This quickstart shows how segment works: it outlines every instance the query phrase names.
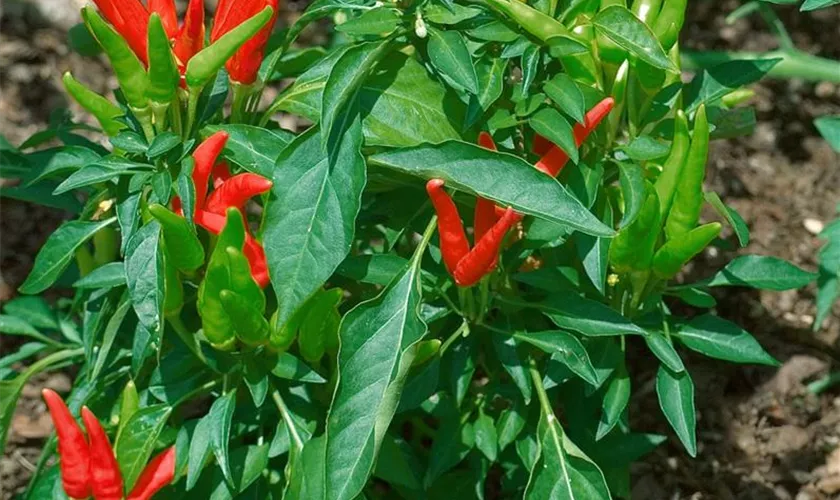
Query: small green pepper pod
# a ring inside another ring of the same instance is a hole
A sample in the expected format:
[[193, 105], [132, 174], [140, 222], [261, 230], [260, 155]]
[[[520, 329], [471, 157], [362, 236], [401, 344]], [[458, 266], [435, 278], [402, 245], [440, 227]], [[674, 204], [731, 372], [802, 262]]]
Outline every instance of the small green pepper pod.
[[227, 247], [225, 250], [227, 257], [227, 262], [229, 277], [230, 289], [245, 297], [251, 305], [262, 313], [264, 312], [266, 301], [264, 293], [261, 287], [257, 284], [252, 275], [249, 261], [241, 249], [233, 247]]
[[95, 117], [104, 131], [109, 137], [113, 137], [126, 128], [126, 125], [117, 119], [125, 114], [121, 109], [106, 98], [89, 89], [73, 78], [74, 77], [67, 71], [63, 76], [62, 80], [65, 88], [70, 95], [87, 111]]
[[432, 339], [430, 340], [422, 341], [417, 344], [415, 348], [415, 356], [412, 362], [412, 368], [420, 366], [424, 364], [431, 359], [439, 352], [441, 345], [441, 341], [438, 339]]
[[340, 317], [337, 310], [337, 306], [343, 296], [343, 290], [336, 288], [328, 290], [321, 290], [309, 300], [306, 306], [306, 314], [299, 327], [298, 344], [301, 356], [310, 363], [318, 363], [330, 346], [337, 351]]
[[187, 85], [191, 88], [201, 88], [214, 78], [217, 73], [225, 64], [229, 58], [233, 56], [240, 47], [260, 31], [272, 18], [273, 9], [267, 5], [264, 9], [227, 33], [223, 35], [211, 45], [203, 49], [191, 58], [187, 64], [185, 77]]
[[269, 341], [270, 331], [269, 325], [262, 312], [255, 307], [251, 302], [242, 295], [227, 289], [220, 291], [221, 304], [232, 321], [234, 331], [240, 341], [249, 346], [256, 346], [265, 344]]
[[709, 127], [705, 109], [705, 105], [701, 105], [696, 112], [693, 134], [690, 147], [686, 161], [679, 179], [673, 204], [669, 212], [665, 227], [666, 236], [668, 240], [678, 239], [696, 227], [704, 200], [703, 188], [709, 145]]
[[284, 325], [278, 325], [278, 313], [275, 311], [271, 318], [270, 323], [271, 331], [269, 341], [269, 347], [273, 350], [280, 353], [287, 351], [295, 341], [300, 323], [304, 316], [300, 314], [293, 315]]
[[684, 23], [687, 4], [687, 0], [667, 0], [663, 6], [655, 22], [652, 26], [653, 31], [666, 51], [670, 49], [677, 41]]
[[562, 37], [573, 38], [572, 32], [559, 21], [548, 15], [518, 0], [486, 0], [491, 7], [507, 16], [532, 35], [543, 42], [548, 43], [551, 38], [562, 36]]
[[128, 103], [132, 108], [143, 109], [147, 107], [146, 91], [149, 85], [149, 79], [143, 64], [137, 57], [127, 43], [110, 25], [105, 22], [93, 8], [85, 6], [82, 10], [82, 16], [86, 25], [97, 40], [110, 60], [113, 70]]
[[631, 12], [638, 18], [650, 27], [653, 27], [662, 7], [662, 0], [635, 0], [632, 5]]
[[164, 252], [164, 315], [168, 317], [178, 316], [184, 304], [184, 293], [182, 280], [178, 268], [174, 265], [172, 256], [174, 252], [168, 250]]
[[616, 273], [623, 274], [634, 270], [641, 271], [646, 271], [650, 268], [661, 227], [660, 205], [656, 190], [647, 182], [646, 187], [646, 198], [638, 215], [632, 223], [620, 231], [616, 237], [611, 241], [609, 252], [609, 262]]
[[678, 239], [669, 241], [658, 250], [653, 260], [653, 271], [658, 278], [666, 280], [674, 277], [686, 263], [699, 253], [718, 236], [721, 230], [721, 223], [714, 222], [695, 228]]
[[154, 13], [149, 17], [148, 32], [149, 85], [145, 94], [149, 100], [160, 105], [169, 105], [175, 97], [180, 81], [180, 74], [165, 30], [159, 14]]
[[656, 181], [655, 186], [660, 204], [660, 216], [665, 219], [672, 205], [677, 186], [689, 149], [690, 143], [687, 119], [685, 114], [682, 110], [678, 110], [674, 119], [674, 130], [673, 139], [669, 155], [665, 161], [663, 170]]
[[196, 234], [185, 219], [170, 211], [160, 204], [151, 204], [148, 209], [152, 216], [160, 223], [163, 233], [164, 241], [172, 257], [172, 263], [179, 270], [183, 272], [191, 272], [196, 270], [204, 263], [205, 255], [204, 249]]

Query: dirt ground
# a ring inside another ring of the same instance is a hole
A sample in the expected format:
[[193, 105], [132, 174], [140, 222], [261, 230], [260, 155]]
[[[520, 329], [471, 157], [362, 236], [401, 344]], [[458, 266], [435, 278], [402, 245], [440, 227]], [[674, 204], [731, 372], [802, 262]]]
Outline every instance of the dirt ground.
[[[840, 334], [839, 307], [817, 334], [809, 332], [814, 313], [814, 287], [798, 291], [767, 293], [736, 289], [717, 291], [718, 313], [753, 332], [770, 353], [783, 363], [780, 369], [730, 365], [687, 354], [686, 361], [697, 388], [699, 454], [695, 460], [687, 456], [661, 416], [654, 388], [655, 366], [640, 347], [631, 358], [634, 393], [631, 416], [635, 430], [668, 434], [669, 440], [633, 469], [635, 499], [779, 499], [814, 500], [840, 497], [840, 386], [815, 396], [804, 385], [826, 374], [840, 359], [836, 345]], [[758, 125], [752, 137], [713, 142], [707, 184], [742, 215], [752, 229], [750, 247], [737, 252], [780, 256], [810, 270], [815, 270], [819, 227], [833, 219], [840, 200], [840, 159], [817, 134], [812, 119], [825, 114], [840, 114], [840, 87], [829, 84], [769, 81], [755, 86]], [[0, 26], [0, 133], [15, 145], [46, 125], [51, 109], [68, 105], [60, 84], [61, 74], [69, 69], [84, 82], [102, 91], [114, 85], [104, 65], [68, 51], [65, 30], [74, 23], [72, 0], [11, 0], [4, 2]], [[28, 272], [37, 249], [66, 214], [4, 199], [0, 203], [0, 300], [11, 297]], [[0, 460], [0, 500], [24, 487], [50, 425], [38, 395], [41, 387], [66, 388], [71, 382], [64, 373], [40, 377], [26, 388], [12, 426], [6, 453]], [[768, 50], [776, 44], [757, 15], [728, 26], [723, 19], [739, 2], [728, 0], [724, 2], [692, 2], [682, 46], [695, 49]], [[840, 59], [840, 6], [809, 15], [800, 15], [793, 6], [779, 9], [796, 45], [813, 53]], [[690, 271], [691, 276], [708, 276], [735, 253], [714, 251], [697, 260]], [[0, 354], [14, 350], [13, 346], [0, 337]], [[33, 4], [47, 5], [48, 20]]]

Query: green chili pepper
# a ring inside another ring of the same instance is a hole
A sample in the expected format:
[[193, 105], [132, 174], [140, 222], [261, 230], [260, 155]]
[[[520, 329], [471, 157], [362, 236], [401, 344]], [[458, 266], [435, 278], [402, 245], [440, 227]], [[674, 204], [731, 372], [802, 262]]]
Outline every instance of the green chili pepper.
[[751, 99], [755, 96], [755, 92], [751, 89], [745, 88], [739, 88], [725, 95], [721, 98], [721, 102], [728, 108], [733, 108]]
[[204, 249], [195, 232], [186, 220], [159, 204], [151, 204], [148, 209], [152, 216], [160, 223], [165, 243], [171, 252], [173, 265], [182, 272], [192, 272], [204, 263], [205, 256]]
[[187, 85], [192, 88], [200, 88], [207, 84], [242, 45], [254, 36], [272, 17], [273, 9], [267, 6], [261, 11], [230, 31], [223, 35], [211, 45], [203, 49], [191, 58], [187, 64], [185, 77]]
[[655, 186], [659, 199], [661, 209], [660, 214], [663, 220], [666, 217], [671, 207], [679, 178], [688, 152], [690, 142], [686, 115], [682, 110], [678, 110], [674, 119], [674, 128], [673, 139], [669, 155], [665, 161], [663, 170], [659, 177], [656, 181]]
[[340, 321], [340, 317], [337, 310], [337, 306], [343, 295], [343, 291], [337, 288], [326, 290], [322, 290], [310, 299], [305, 307], [307, 312], [299, 327], [298, 344], [302, 358], [311, 363], [316, 363], [320, 361], [329, 346], [337, 350], [338, 342], [338, 329]]
[[700, 105], [696, 113], [693, 134], [687, 158], [679, 179], [673, 204], [669, 212], [665, 226], [665, 232], [668, 240], [680, 238], [686, 233], [694, 229], [699, 219], [701, 208], [704, 200], [703, 185], [708, 154], [709, 134], [709, 128], [704, 105]]
[[635, 0], [631, 8], [631, 12], [638, 18], [649, 26], [653, 26], [660, 12], [662, 5], [662, 0]]
[[132, 415], [136, 412], [139, 407], [139, 397], [135, 383], [130, 379], [126, 384], [121, 395], [119, 411], [119, 423], [118, 436], [121, 431]]
[[121, 109], [106, 98], [89, 89], [73, 78], [73, 76], [67, 71], [63, 76], [62, 80], [65, 88], [70, 95], [87, 111], [95, 117], [104, 131], [107, 135], [113, 137], [126, 128], [126, 125], [117, 119], [125, 114]]
[[180, 82], [180, 74], [166, 33], [160, 17], [156, 12], [149, 17], [148, 32], [149, 87], [146, 92], [148, 99], [154, 103], [168, 106], [175, 96]]
[[142, 63], [133, 52], [124, 38], [119, 35], [110, 25], [105, 22], [93, 8], [85, 7], [82, 11], [82, 16], [87, 26], [107, 55], [111, 63], [113, 70], [128, 103], [131, 107], [142, 109], [147, 107], [146, 91], [149, 85], [149, 78]]
[[650, 267], [661, 226], [660, 205], [656, 190], [650, 183], [646, 183], [646, 197], [642, 207], [636, 219], [629, 225], [620, 231], [610, 244], [609, 261], [615, 272], [622, 274], [632, 270], [647, 271]]
[[302, 319], [302, 315], [298, 313], [294, 315], [283, 325], [278, 325], [278, 313], [275, 311], [271, 318], [270, 323], [271, 331], [269, 341], [269, 347], [273, 350], [282, 353], [289, 349], [294, 342], [298, 331], [299, 325]]
[[487, 0], [487, 3], [493, 8], [508, 16], [529, 33], [543, 42], [547, 42], [552, 38], [560, 36], [570, 38], [574, 38], [571, 31], [560, 22], [552, 17], [534, 8], [519, 0]]
[[266, 300], [262, 289], [253, 278], [249, 261], [241, 249], [229, 246], [225, 250], [227, 257], [227, 263], [229, 274], [230, 289], [240, 295], [244, 296], [254, 308], [257, 308], [262, 314], [265, 309]]
[[173, 252], [168, 250], [164, 254], [164, 315], [168, 317], [174, 316], [180, 313], [184, 303], [184, 292], [181, 277], [176, 266], [174, 265], [172, 257]]
[[721, 230], [721, 223], [714, 222], [695, 228], [677, 239], [669, 241], [658, 250], [653, 260], [653, 272], [661, 279], [669, 279], [676, 275], [684, 265], [700, 252], [713, 240], [718, 236]]
[[613, 110], [609, 115], [610, 127], [610, 139], [607, 143], [611, 143], [616, 136], [620, 127], [627, 101], [627, 89], [629, 73], [629, 60], [625, 60], [618, 69], [616, 73], [611, 92], [615, 104]]
[[93, 237], [94, 247], [94, 260], [97, 266], [100, 266], [114, 261], [119, 255], [119, 238], [116, 230], [112, 226], [108, 226], [101, 229], [95, 233]]
[[268, 322], [263, 315], [262, 311], [257, 309], [251, 302], [242, 295], [226, 289], [220, 292], [221, 303], [225, 311], [232, 320], [234, 330], [238, 339], [248, 346], [255, 346], [265, 344], [269, 341], [270, 330]]
[[422, 341], [418, 343], [415, 349], [415, 356], [412, 362], [412, 367], [417, 367], [422, 365], [428, 361], [439, 352], [441, 345], [441, 341], [438, 339], [430, 339], [432, 340]]
[[669, 50], [676, 42], [684, 23], [687, 0], [667, 0], [664, 4], [655, 22], [652, 26], [652, 30], [659, 40], [665, 50]]

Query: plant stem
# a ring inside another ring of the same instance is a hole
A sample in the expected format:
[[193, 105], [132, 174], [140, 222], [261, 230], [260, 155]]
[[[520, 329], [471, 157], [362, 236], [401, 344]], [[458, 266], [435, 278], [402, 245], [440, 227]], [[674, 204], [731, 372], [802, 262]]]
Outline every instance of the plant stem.
[[465, 336], [469, 335], [470, 331], [469, 324], [467, 321], [463, 321], [459, 328], [454, 331], [444, 342], [439, 351], [441, 357], [452, 343], [460, 336]]
[[690, 51], [682, 51], [681, 60], [684, 69], [695, 70], [709, 68], [733, 60], [750, 60], [780, 58], [783, 59], [768, 72], [767, 77], [782, 79], [800, 78], [809, 81], [825, 81], [833, 83], [840, 83], [840, 61], [830, 59], [812, 55], [797, 49], [792, 49], [787, 51], [779, 50], [762, 53], [756, 52]]
[[173, 407], [177, 407], [195, 396], [202, 393], [207, 392], [219, 385], [220, 381], [219, 379], [214, 379], [198, 387], [181, 397], [176, 402], [172, 404]]
[[549, 420], [555, 418], [553, 409], [542, 381], [542, 376], [537, 369], [535, 361], [531, 359], [529, 368], [529, 372], [531, 376], [542, 410]]
[[272, 394], [272, 398], [281, 414], [282, 417], [285, 423], [291, 438], [299, 452], [303, 449], [304, 444], [291, 418], [289, 410], [281, 396], [278, 390], [275, 389]]
[[187, 113], [187, 118], [186, 125], [184, 129], [184, 139], [188, 138], [192, 134], [192, 129], [195, 123], [197, 111], [198, 100], [202, 89], [195, 87], [189, 89]]

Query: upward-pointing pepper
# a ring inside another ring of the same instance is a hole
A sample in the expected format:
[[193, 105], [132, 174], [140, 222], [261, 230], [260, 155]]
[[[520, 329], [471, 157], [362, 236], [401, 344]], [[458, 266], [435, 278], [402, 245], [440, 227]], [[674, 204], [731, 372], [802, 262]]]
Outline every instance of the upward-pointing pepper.
[[91, 495], [89, 466], [90, 462], [90, 453], [86, 438], [61, 397], [51, 389], [43, 389], [42, 395], [46, 403], [55, 427], [58, 440], [59, 465], [63, 489], [69, 497], [78, 499], [87, 498]]
[[215, 42], [222, 36], [241, 24], [267, 7], [272, 7], [272, 15], [267, 24], [255, 35], [242, 45], [226, 63], [226, 67], [232, 81], [242, 84], [250, 84], [255, 81], [262, 61], [265, 48], [277, 18], [279, 4], [279, 0], [220, 0], [218, 6], [211, 33], [211, 42]]

